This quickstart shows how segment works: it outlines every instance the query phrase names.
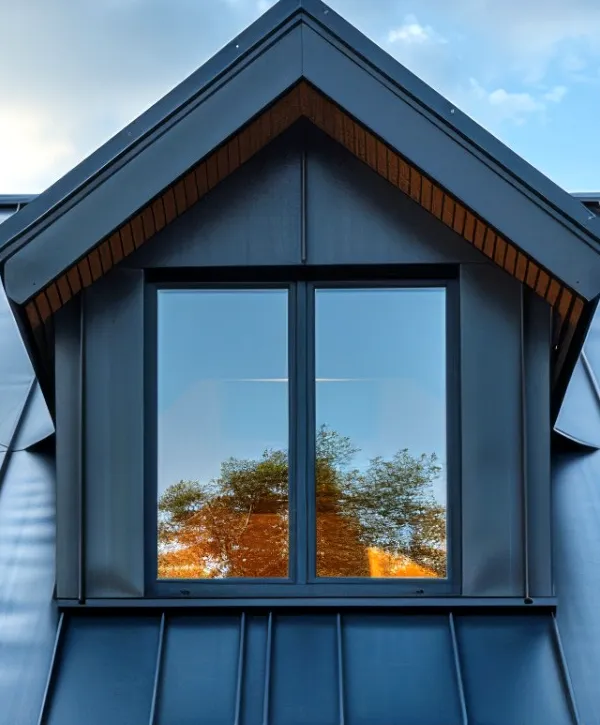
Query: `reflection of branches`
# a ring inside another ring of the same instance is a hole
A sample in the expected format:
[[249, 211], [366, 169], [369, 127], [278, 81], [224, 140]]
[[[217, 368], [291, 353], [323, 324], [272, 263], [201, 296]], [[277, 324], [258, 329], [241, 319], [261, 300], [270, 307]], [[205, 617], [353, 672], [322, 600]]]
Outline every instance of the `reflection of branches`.
[[[396, 575], [414, 561], [413, 575], [443, 576], [445, 572], [445, 509], [435, 501], [431, 485], [441, 471], [435, 455], [412, 457], [407, 450], [398, 451], [389, 461], [380, 457], [372, 459], [365, 470], [352, 469], [350, 465], [357, 450], [349, 439], [323, 426], [318, 432], [316, 451], [317, 572], [322, 576], [368, 576], [375, 569]], [[206, 485], [193, 481], [181, 481], [166, 489], [159, 502], [159, 575], [169, 577], [287, 577], [288, 563], [288, 465], [286, 452], [267, 450], [259, 460], [230, 459], [222, 464], [220, 477]]]

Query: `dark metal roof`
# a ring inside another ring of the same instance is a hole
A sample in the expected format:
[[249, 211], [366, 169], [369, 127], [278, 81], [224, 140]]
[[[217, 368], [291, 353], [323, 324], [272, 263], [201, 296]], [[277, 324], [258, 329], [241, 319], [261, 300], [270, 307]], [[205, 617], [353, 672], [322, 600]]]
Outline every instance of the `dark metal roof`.
[[575, 722], [557, 648], [554, 620], [551, 614], [510, 615], [322, 613], [244, 613], [66, 616], [60, 631], [60, 644], [44, 714], [48, 725], [88, 724], [179, 723], [207, 722], [213, 725], [306, 725], [313, 723], [368, 725], [403, 722], [425, 725], [460, 725], [464, 723], [566, 725]]
[[[52, 599], [55, 572], [54, 559], [54, 462], [52, 456], [30, 450], [53, 433], [52, 422], [4, 292], [0, 284], [0, 665], [0, 725], [33, 724], [37, 722], [46, 685], [58, 618]], [[3, 210], [12, 214], [28, 197], [0, 197], [0, 221]]]
[[72, 171], [29, 204], [22, 213], [4, 223], [0, 229], [0, 260], [12, 256], [5, 269], [6, 293], [19, 305], [72, 264], [186, 170], [303, 77], [427, 174], [588, 301], [600, 293], [600, 221], [585, 206], [558, 187], [408, 71], [319, 0], [282, 0], [187, 80]]
[[[597, 674], [600, 670], [600, 618], [597, 605], [600, 583], [600, 450], [592, 453], [572, 453], [555, 454], [553, 458], [554, 556], [555, 586], [559, 596], [557, 615], [563, 642], [565, 657], [568, 662], [581, 722], [587, 725], [600, 725], [600, 691]], [[583, 408], [580, 416], [587, 414]]]

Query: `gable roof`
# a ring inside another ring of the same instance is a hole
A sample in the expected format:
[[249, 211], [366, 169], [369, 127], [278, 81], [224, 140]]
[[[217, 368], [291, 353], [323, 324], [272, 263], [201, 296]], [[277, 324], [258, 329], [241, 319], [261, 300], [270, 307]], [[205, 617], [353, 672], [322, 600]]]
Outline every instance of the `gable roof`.
[[25, 335], [37, 328], [74, 295], [102, 275], [292, 123], [304, 115], [492, 259], [547, 300], [556, 310], [555, 341], [559, 348], [555, 384], [563, 390], [600, 289], [600, 220], [586, 207], [541, 174], [408, 71], [319, 0], [282, 0], [167, 96], [0, 227], [0, 258], [7, 294], [19, 311]]

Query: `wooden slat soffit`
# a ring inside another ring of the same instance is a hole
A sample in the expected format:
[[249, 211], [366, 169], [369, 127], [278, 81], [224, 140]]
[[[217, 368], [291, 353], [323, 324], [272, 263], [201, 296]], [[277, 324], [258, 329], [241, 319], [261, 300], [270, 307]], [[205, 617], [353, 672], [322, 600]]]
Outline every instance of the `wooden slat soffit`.
[[212, 189], [303, 116], [348, 150], [511, 275], [533, 290], [551, 305], [555, 313], [555, 340], [564, 356], [584, 309], [584, 300], [539, 266], [534, 261], [430, 179], [310, 85], [302, 81], [224, 144], [190, 170], [81, 259], [69, 268], [26, 304], [27, 316], [34, 331], [83, 288], [89, 286], [187, 210]]

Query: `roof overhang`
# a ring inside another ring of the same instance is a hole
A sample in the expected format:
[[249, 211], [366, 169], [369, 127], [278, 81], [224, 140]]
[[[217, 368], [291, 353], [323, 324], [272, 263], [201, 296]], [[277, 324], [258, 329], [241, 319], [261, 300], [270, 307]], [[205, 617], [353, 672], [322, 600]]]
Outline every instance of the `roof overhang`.
[[[554, 399], [560, 399], [600, 291], [600, 220], [582, 203], [554, 184], [422, 82], [318, 0], [282, 0], [193, 75], [49, 189], [0, 226], [0, 257], [7, 295], [22, 313], [22, 326], [34, 331], [67, 301], [169, 222], [168, 201], [173, 218], [295, 121], [304, 116], [350, 150], [548, 302], [555, 309], [557, 358]], [[132, 237], [126, 250], [123, 234]]]

